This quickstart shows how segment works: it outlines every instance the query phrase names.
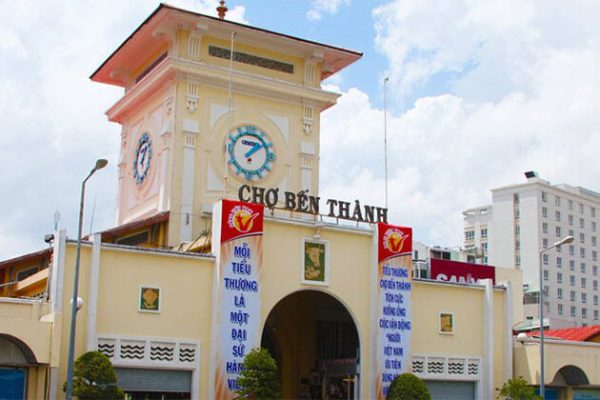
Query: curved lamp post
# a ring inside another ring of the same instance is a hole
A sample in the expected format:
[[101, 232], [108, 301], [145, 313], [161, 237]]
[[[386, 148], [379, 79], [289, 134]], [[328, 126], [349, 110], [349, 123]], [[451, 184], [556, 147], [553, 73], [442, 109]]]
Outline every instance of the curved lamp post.
[[78, 309], [78, 286], [80, 259], [82, 229], [84, 205], [85, 185], [89, 178], [97, 171], [105, 167], [109, 162], [105, 159], [98, 159], [94, 167], [83, 181], [81, 187], [81, 193], [79, 214], [77, 242], [74, 278], [73, 293], [71, 303], [72, 307], [70, 331], [67, 378], [66, 399], [71, 400], [73, 395], [73, 384], [74, 350], [76, 326], [76, 313]]
[[544, 372], [544, 310], [544, 303], [543, 296], [544, 298], [543, 281], [543, 262], [542, 258], [544, 253], [548, 251], [564, 244], [568, 244], [574, 242], [574, 237], [569, 235], [556, 242], [548, 248], [539, 251], [539, 282], [540, 286], [539, 290], [540, 292], [539, 299], [540, 303], [539, 307], [540, 323], [540, 395], [543, 400], [545, 399]]

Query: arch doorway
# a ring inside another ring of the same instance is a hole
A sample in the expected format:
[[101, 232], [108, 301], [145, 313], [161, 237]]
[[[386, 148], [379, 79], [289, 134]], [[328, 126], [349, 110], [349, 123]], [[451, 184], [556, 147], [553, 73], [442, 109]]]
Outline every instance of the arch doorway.
[[358, 331], [352, 316], [341, 302], [325, 292], [313, 290], [303, 290], [289, 295], [278, 302], [268, 315], [262, 334], [261, 347], [267, 348], [278, 364], [283, 398], [310, 399], [358, 399], [359, 389], [359, 361], [360, 347]]

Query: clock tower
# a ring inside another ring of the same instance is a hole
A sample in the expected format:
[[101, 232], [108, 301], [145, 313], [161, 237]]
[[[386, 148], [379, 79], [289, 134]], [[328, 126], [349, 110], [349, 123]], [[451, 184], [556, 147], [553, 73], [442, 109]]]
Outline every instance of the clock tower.
[[209, 229], [212, 204], [221, 198], [236, 198], [240, 185], [252, 185], [294, 192], [305, 191], [318, 196], [319, 164], [320, 113], [335, 103], [338, 95], [321, 89], [321, 81], [360, 58], [359, 53], [192, 12], [161, 4], [91, 76], [92, 80], [124, 87], [125, 93], [107, 112], [109, 119], [122, 125], [120, 155], [117, 224], [122, 225], [165, 212], [169, 212], [168, 245], [174, 246], [193, 241]]

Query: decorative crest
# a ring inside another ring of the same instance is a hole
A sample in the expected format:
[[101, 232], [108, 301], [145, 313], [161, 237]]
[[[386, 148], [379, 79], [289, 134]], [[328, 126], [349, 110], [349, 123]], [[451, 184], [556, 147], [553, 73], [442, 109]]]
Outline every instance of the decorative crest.
[[220, 0], [220, 7], [219, 5], [216, 9], [218, 13], [218, 17], [222, 20], [223, 20], [228, 9], [225, 5], [225, 0]]

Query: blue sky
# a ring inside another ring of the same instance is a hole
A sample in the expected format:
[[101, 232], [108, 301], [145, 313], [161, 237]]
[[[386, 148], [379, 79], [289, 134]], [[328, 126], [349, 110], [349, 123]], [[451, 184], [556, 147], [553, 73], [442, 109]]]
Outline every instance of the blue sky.
[[[462, 242], [462, 210], [490, 202], [490, 188], [524, 181], [523, 171], [536, 170], [551, 183], [568, 183], [600, 191], [597, 153], [600, 143], [600, 26], [595, 19], [600, 13], [599, 1], [548, 1], [508, 0], [495, 2], [412, 0], [361, 1], [357, 0], [230, 0], [228, 18], [252, 25], [363, 52], [363, 58], [324, 84], [341, 95], [337, 105], [322, 114], [321, 196], [376, 205], [384, 204], [382, 80], [389, 75], [388, 137], [390, 181], [390, 221], [414, 227], [415, 238], [430, 244], [458, 245]], [[4, 213], [0, 223], [0, 260], [44, 247], [42, 236], [52, 230], [54, 212], [61, 212], [60, 225], [75, 237], [80, 182], [98, 156], [110, 159], [109, 167], [96, 175], [88, 187], [85, 232], [113, 227], [115, 216], [119, 126], [108, 122], [104, 113], [121, 95], [120, 89], [90, 82], [88, 77], [113, 50], [159, 5], [158, 1], [138, 0], [73, 1], [61, 0], [50, 2], [0, 0], [0, 156], [0, 204]], [[213, 15], [217, 0], [176, 0], [170, 4]]]

